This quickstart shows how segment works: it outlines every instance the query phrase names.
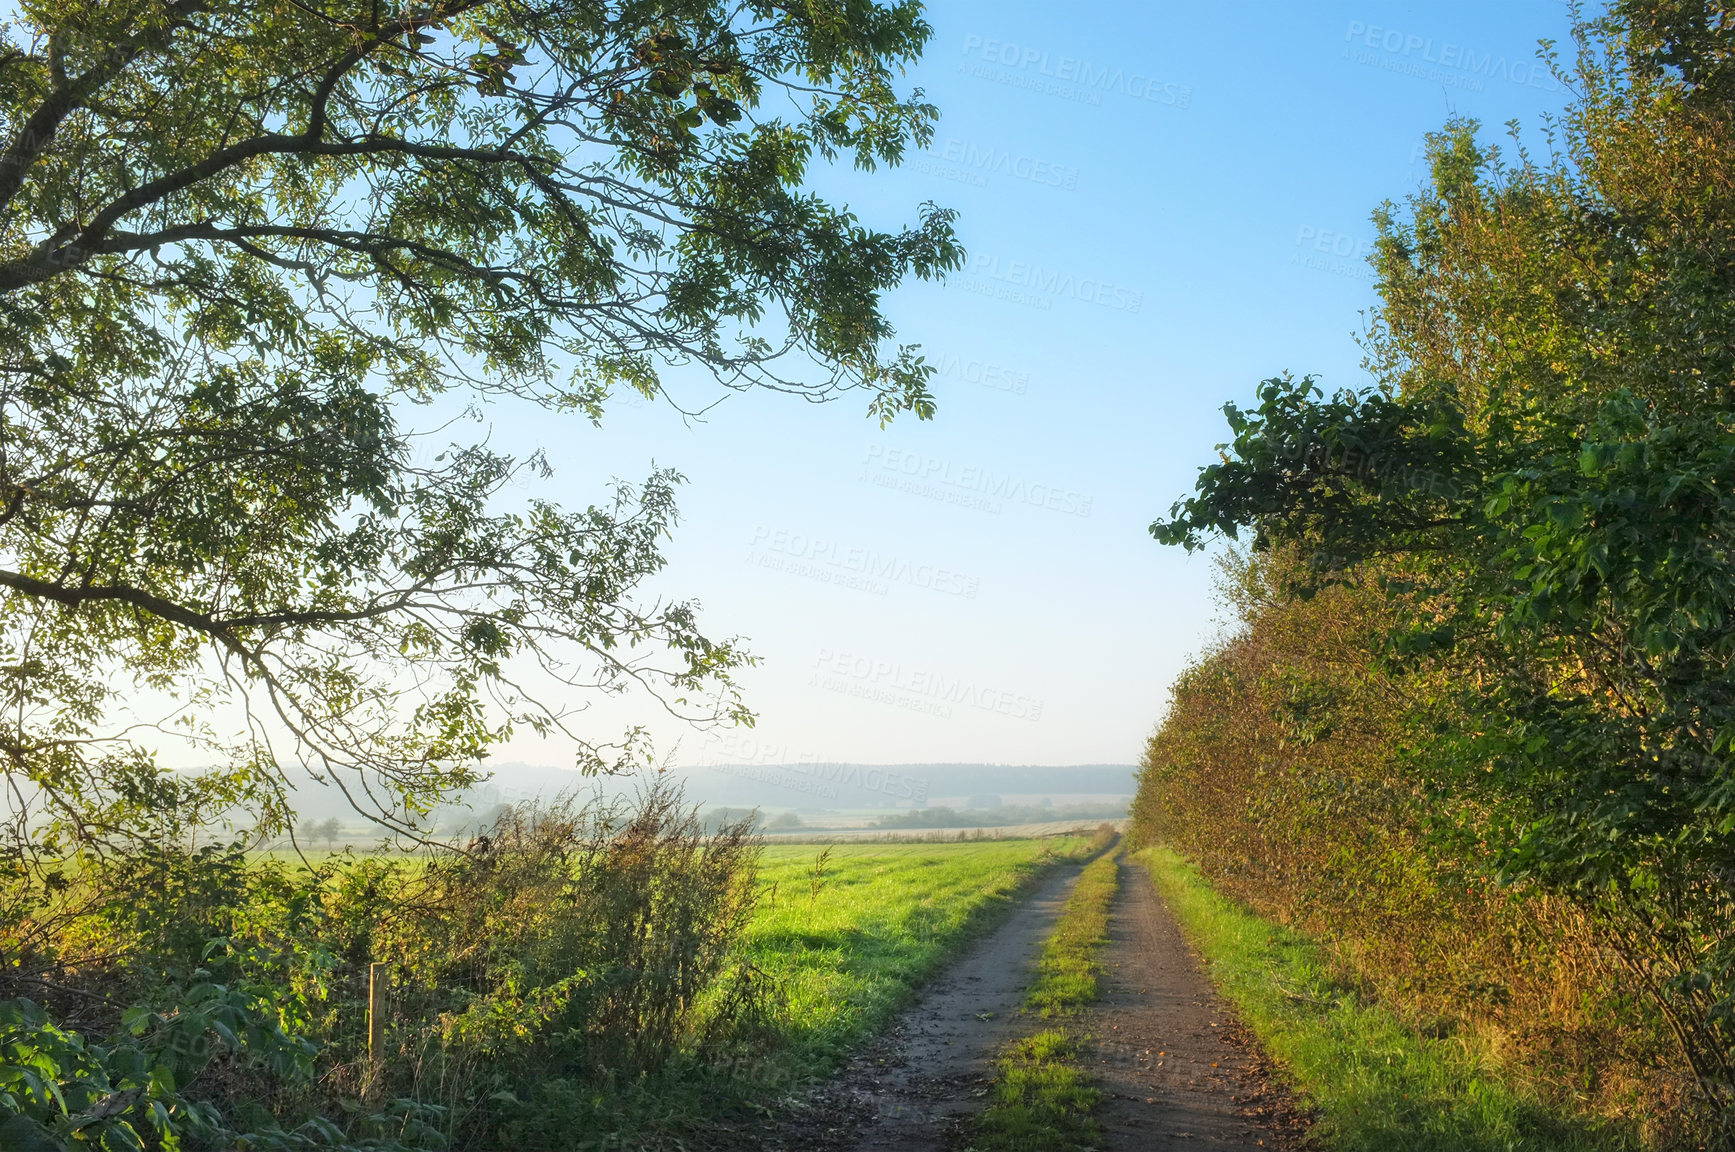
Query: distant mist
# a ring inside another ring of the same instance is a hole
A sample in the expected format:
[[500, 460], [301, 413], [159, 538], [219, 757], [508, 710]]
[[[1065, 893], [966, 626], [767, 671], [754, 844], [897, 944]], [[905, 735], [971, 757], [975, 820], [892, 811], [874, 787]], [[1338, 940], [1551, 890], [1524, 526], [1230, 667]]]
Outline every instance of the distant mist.
[[[960, 808], [1095, 804], [1130, 799], [1135, 790], [1135, 767], [1129, 764], [1021, 765], [954, 763], [865, 764], [838, 762], [812, 763], [755, 763], [735, 761], [674, 767], [667, 770], [682, 781], [688, 801], [696, 804], [769, 810], [842, 811], [913, 809], [940, 806]], [[484, 817], [498, 806], [571, 791], [629, 795], [644, 784], [641, 776], [585, 777], [575, 771], [516, 763], [490, 765], [491, 779], [435, 814], [436, 826], [454, 831]], [[336, 788], [304, 784], [295, 791], [293, 804], [303, 823], [336, 819], [348, 829], [359, 831], [366, 825]]]

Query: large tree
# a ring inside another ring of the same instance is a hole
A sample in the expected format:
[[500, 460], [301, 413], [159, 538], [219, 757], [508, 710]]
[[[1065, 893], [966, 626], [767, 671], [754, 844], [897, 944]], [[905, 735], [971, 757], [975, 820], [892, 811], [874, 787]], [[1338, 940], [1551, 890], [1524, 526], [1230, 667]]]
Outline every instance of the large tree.
[[[745, 654], [702, 633], [690, 604], [647, 602], [634, 589], [659, 567], [677, 476], [663, 471], [582, 512], [512, 494], [549, 465], [450, 438], [441, 395], [506, 396], [599, 420], [608, 396], [624, 387], [655, 399], [671, 366], [700, 365], [728, 388], [772, 387], [814, 398], [862, 388], [874, 415], [931, 414], [927, 365], [892, 340], [880, 295], [910, 275], [934, 277], [959, 262], [948, 213], [926, 204], [915, 227], [880, 232], [807, 190], [812, 166], [842, 158], [869, 169], [928, 139], [935, 110], [894, 84], [930, 34], [915, 2], [704, 0], [28, 0], [0, 38], [0, 735], [14, 857], [113, 843], [229, 813], [282, 829], [288, 786], [300, 768], [339, 784], [388, 827], [413, 829], [439, 796], [474, 779], [479, 758], [514, 729], [567, 730], [592, 770], [644, 754], [637, 730], [615, 742], [566, 722], [589, 690], [644, 685], [683, 716], [744, 716], [730, 676]], [[157, 758], [169, 735], [191, 741], [208, 770], [167, 772]], [[520, 686], [524, 676], [559, 686], [552, 700]]]

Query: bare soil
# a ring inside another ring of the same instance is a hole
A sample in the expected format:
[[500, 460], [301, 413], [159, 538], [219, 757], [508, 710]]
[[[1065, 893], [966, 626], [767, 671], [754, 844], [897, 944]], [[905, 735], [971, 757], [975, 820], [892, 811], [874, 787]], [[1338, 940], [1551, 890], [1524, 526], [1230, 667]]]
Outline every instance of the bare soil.
[[1307, 1126], [1270, 1062], [1213, 989], [1199, 961], [1143, 868], [1123, 861], [1100, 998], [1088, 1015], [1087, 1068], [1105, 1098], [1096, 1116], [1111, 1150], [1217, 1149], [1284, 1149], [1298, 1146]]

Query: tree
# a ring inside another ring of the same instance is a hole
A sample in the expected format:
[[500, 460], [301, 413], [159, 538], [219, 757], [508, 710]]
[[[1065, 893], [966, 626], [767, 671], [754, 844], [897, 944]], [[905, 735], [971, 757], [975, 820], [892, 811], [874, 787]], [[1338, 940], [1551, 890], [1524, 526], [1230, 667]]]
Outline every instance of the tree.
[[343, 834], [342, 824], [334, 817], [319, 821], [307, 821], [300, 827], [300, 836], [310, 844], [322, 840], [326, 842], [328, 850], [333, 849], [337, 838]]
[[1377, 215], [1381, 305], [1366, 342], [1376, 387], [1327, 396], [1310, 381], [1268, 380], [1255, 413], [1227, 408], [1234, 442], [1154, 535], [1193, 548], [1211, 533], [1252, 529], [1257, 547], [1280, 544], [1315, 558], [1289, 590], [1305, 594], [1324, 583], [1351, 583], [1398, 617], [1373, 657], [1386, 671], [1444, 670], [1457, 692], [1406, 736], [1425, 783], [1462, 802], [1507, 880], [1534, 880], [1591, 907], [1673, 1031], [1710, 1107], [1735, 1111], [1735, 565], [1735, 202], [1725, 193], [1735, 185], [1735, 31], [1723, 6], [1635, 0], [1578, 29], [1573, 101], [1544, 160], [1518, 147], [1510, 160], [1462, 121], [1431, 140], [1433, 186], [1400, 214], [1389, 205]]
[[[597, 420], [618, 388], [658, 397], [670, 366], [699, 365], [728, 388], [772, 387], [815, 399], [862, 388], [873, 416], [931, 415], [930, 370], [913, 348], [894, 348], [879, 296], [908, 276], [936, 277], [959, 262], [948, 213], [928, 204], [915, 228], [881, 232], [803, 188], [812, 165], [845, 156], [869, 169], [930, 138], [935, 110], [893, 83], [930, 34], [914, 2], [573, 4], [558, 0], [70, 0], [26, 2], [0, 46], [0, 634], [11, 857], [131, 843], [188, 822], [244, 818], [266, 833], [283, 829], [296, 767], [339, 785], [385, 828], [413, 833], [438, 798], [473, 781], [487, 748], [519, 729], [569, 734], [587, 771], [607, 771], [647, 755], [641, 730], [609, 742], [570, 723], [589, 691], [643, 686], [693, 721], [747, 718], [730, 675], [749, 659], [736, 642], [709, 639], [689, 603], [644, 603], [634, 589], [663, 565], [658, 543], [675, 522], [675, 473], [663, 471], [582, 512], [509, 495], [550, 465], [446, 437], [427, 407], [444, 396], [517, 399]], [[171, 731], [217, 768], [170, 773], [150, 742]], [[528, 676], [553, 677], [557, 699], [527, 689]]]

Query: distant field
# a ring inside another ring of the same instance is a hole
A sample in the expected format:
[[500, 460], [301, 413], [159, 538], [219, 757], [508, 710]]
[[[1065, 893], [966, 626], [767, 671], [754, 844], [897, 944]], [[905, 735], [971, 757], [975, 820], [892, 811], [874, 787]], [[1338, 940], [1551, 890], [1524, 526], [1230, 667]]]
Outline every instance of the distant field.
[[1088, 836], [1099, 824], [1108, 823], [1117, 831], [1124, 831], [1129, 821], [1125, 818], [1090, 818], [1001, 826], [954, 826], [939, 828], [875, 828], [824, 830], [762, 831], [762, 835], [768, 844], [779, 845], [796, 843], [937, 842], [956, 840], [1052, 837], [1075, 832]]
[[796, 1072], [816, 1071], [881, 1022], [924, 981], [975, 925], [992, 917], [1022, 885], [1056, 857], [1082, 853], [1089, 842], [1082, 837], [943, 844], [838, 845], [831, 848], [814, 895], [813, 870], [822, 847], [773, 845], [765, 849], [760, 876], [764, 897], [748, 934], [747, 950], [754, 962], [776, 979], [787, 999], [785, 1025]]

